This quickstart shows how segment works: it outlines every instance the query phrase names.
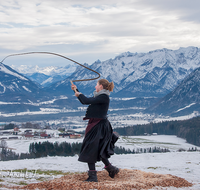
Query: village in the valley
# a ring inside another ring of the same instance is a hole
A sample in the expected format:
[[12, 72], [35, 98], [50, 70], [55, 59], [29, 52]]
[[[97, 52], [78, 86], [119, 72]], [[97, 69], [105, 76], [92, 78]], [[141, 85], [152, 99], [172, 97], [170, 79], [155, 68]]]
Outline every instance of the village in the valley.
[[[15, 125], [13, 129], [4, 129], [4, 126], [1, 126], [0, 131], [0, 140], [4, 140], [25, 139], [39, 139], [58, 138], [67, 138], [74, 139], [83, 137], [83, 132], [76, 132], [76, 131], [72, 129], [58, 128], [57, 130], [53, 130], [49, 127], [42, 128], [38, 125], [37, 124], [35, 125], [30, 124], [28, 127], [24, 125], [20, 126], [22, 127], [16, 126]], [[10, 124], [8, 125], [13, 125], [11, 124]]]

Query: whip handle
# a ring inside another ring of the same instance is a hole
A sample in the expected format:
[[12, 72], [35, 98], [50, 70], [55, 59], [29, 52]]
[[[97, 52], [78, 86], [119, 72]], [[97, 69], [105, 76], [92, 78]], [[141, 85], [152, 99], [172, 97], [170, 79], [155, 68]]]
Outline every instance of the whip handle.
[[[74, 91], [76, 94], [77, 90], [76, 89], [72, 91]], [[70, 81], [73, 86], [73, 83], [71, 79]]]

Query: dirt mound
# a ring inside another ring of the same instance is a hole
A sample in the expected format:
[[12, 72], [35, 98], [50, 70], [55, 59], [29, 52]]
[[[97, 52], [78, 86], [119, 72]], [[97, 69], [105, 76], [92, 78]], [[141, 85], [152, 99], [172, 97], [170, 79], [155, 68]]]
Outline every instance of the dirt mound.
[[105, 190], [120, 190], [122, 189], [127, 190], [136, 189], [134, 190], [143, 189], [150, 189], [157, 186], [162, 187], [171, 187], [169, 186], [178, 187], [188, 187], [193, 185], [182, 178], [168, 174], [164, 175], [162, 174], [158, 174], [137, 170], [121, 169], [114, 179], [109, 177], [107, 171], [98, 171], [97, 174], [98, 178], [98, 182], [83, 182], [88, 178], [87, 173], [75, 174], [67, 175], [60, 178], [45, 182], [30, 184], [22, 187], [18, 187], [15, 189], [32, 189], [55, 190], [86, 190], [90, 189]]

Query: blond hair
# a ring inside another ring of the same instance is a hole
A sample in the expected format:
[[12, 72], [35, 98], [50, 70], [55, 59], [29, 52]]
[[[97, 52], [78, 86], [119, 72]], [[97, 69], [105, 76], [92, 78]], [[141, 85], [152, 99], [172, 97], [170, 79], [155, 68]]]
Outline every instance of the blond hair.
[[110, 82], [106, 79], [101, 79], [98, 81], [99, 85], [102, 85], [103, 87], [103, 89], [110, 90], [108, 91], [112, 92], [114, 88], [114, 83], [112, 82]]

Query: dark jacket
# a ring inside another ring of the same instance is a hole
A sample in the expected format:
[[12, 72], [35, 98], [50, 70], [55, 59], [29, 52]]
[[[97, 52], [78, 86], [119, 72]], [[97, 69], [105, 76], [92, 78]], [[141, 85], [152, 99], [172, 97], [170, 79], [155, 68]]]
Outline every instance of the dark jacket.
[[109, 106], [109, 101], [110, 103], [109, 96], [105, 94], [101, 94], [96, 97], [92, 97], [88, 98], [82, 94], [81, 93], [78, 97], [79, 100], [82, 104], [89, 105], [87, 109], [85, 117], [88, 118], [100, 118], [104, 119], [107, 118], [107, 113]]

